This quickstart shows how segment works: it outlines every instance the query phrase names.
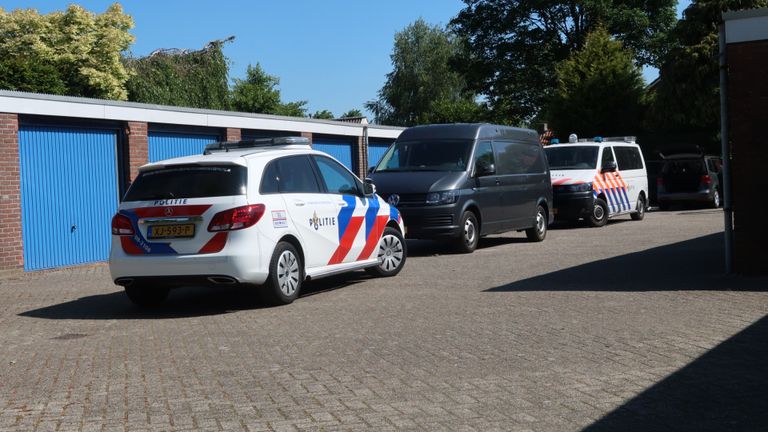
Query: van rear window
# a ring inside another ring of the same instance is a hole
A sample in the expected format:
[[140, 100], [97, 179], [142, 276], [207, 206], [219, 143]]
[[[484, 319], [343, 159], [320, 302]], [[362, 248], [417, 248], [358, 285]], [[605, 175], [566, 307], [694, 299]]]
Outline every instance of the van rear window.
[[221, 166], [178, 166], [149, 171], [141, 173], [131, 186], [124, 197], [124, 201], [139, 201], [165, 199], [190, 198], [242, 195], [246, 194], [247, 174], [247, 167], [236, 165], [223, 165]]

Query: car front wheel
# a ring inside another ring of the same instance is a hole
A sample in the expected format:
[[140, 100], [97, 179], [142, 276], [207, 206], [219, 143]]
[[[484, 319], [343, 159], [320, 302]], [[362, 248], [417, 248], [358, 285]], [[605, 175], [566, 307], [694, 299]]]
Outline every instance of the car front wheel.
[[465, 211], [462, 215], [460, 222], [460, 226], [461, 230], [459, 238], [456, 241], [456, 250], [461, 253], [472, 253], [477, 247], [479, 240], [480, 233], [477, 218], [472, 211]]
[[608, 215], [608, 208], [607, 204], [604, 199], [599, 198], [595, 198], [594, 201], [593, 208], [588, 219], [592, 227], [601, 227], [607, 225]]
[[380, 240], [378, 253], [377, 257], [379, 262], [377, 266], [365, 269], [370, 275], [381, 277], [389, 277], [397, 275], [402, 269], [405, 263], [407, 255], [406, 247], [404, 239], [399, 231], [392, 227], [387, 227], [384, 231]]

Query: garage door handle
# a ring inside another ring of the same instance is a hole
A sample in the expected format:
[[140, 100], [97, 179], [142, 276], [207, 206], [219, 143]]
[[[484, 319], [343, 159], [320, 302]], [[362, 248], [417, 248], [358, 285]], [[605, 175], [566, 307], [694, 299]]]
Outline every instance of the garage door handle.
[[73, 233], [77, 230], [77, 226], [73, 224], [70, 229], [70, 232]]

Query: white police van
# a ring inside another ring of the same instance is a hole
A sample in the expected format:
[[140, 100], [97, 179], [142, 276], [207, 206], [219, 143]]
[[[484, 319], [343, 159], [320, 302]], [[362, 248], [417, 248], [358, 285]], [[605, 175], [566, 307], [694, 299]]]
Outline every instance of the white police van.
[[629, 214], [633, 220], [643, 220], [648, 203], [648, 182], [646, 168], [641, 149], [635, 142], [634, 137], [605, 138], [597, 137], [592, 140], [579, 140], [572, 134], [568, 144], [560, 144], [555, 141], [545, 149], [551, 172], [555, 219], [575, 222], [582, 218], [595, 227], [604, 226], [609, 218], [620, 215]]
[[290, 303], [299, 295], [303, 281], [348, 271], [364, 269], [378, 276], [394, 276], [402, 269], [406, 259], [403, 222], [398, 211], [376, 195], [372, 182], [363, 182], [337, 161], [324, 153], [311, 150], [307, 138], [285, 137], [257, 140], [215, 143], [208, 146], [204, 154], [161, 161], [142, 166], [112, 221], [113, 242], [110, 258], [110, 272], [115, 283], [124, 287], [129, 298], [139, 306], [155, 305], [164, 301], [171, 287], [191, 285], [264, 285], [265, 293], [277, 304]]

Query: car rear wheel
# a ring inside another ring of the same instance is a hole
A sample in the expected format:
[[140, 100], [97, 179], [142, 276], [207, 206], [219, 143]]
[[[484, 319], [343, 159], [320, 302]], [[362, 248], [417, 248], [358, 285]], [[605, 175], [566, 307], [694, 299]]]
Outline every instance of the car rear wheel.
[[378, 256], [379, 265], [365, 269], [369, 274], [379, 277], [389, 277], [397, 275], [402, 269], [405, 263], [407, 256], [406, 248], [404, 239], [399, 231], [392, 227], [388, 227], [384, 230], [379, 245]]
[[548, 225], [548, 217], [547, 213], [543, 207], [540, 205], [537, 207], [536, 222], [535, 226], [530, 228], [525, 231], [528, 239], [533, 242], [539, 242], [543, 241], [546, 237]]
[[293, 245], [287, 242], [279, 242], [276, 247], [271, 258], [269, 269], [270, 271], [266, 286], [266, 293], [269, 301], [273, 304], [282, 305], [291, 303], [297, 298], [300, 292], [304, 274], [303, 265], [300, 256]]
[[718, 189], [714, 189], [710, 205], [713, 208], [719, 208], [721, 204], [720, 196], [719, 191]]
[[472, 253], [477, 247], [479, 240], [479, 227], [476, 215], [471, 211], [465, 211], [462, 215], [460, 223], [461, 231], [460, 235], [455, 244], [457, 251], [461, 253]]
[[593, 208], [588, 219], [592, 227], [601, 227], [607, 225], [608, 215], [608, 207], [606, 202], [601, 198], [595, 198], [594, 201]]
[[631, 219], [636, 221], [643, 220], [645, 215], [646, 206], [645, 199], [643, 195], [639, 195], [637, 200], [636, 211], [630, 214]]
[[161, 305], [166, 299], [169, 293], [170, 289], [166, 287], [159, 287], [143, 285], [133, 285], [125, 287], [125, 293], [131, 302], [140, 307], [156, 307]]

